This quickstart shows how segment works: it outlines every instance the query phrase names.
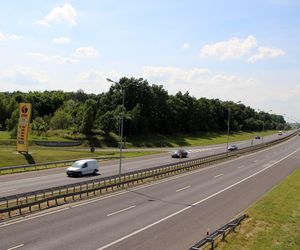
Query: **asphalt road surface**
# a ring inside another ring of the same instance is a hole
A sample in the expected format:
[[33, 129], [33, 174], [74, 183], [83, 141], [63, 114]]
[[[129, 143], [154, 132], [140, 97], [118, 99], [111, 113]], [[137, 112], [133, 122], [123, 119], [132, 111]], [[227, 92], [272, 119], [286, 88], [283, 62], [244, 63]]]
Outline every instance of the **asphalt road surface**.
[[[0, 197], [39, 190], [78, 182], [86, 180], [118, 174], [119, 168], [119, 160], [115, 160], [111, 161], [106, 161], [100, 162], [100, 175], [93, 176], [91, 175], [80, 178], [71, 178], [66, 175], [65, 168], [49, 169], [50, 170], [37, 171], [8, 175], [0, 176]], [[175, 149], [169, 149], [170, 151], [155, 155], [150, 155], [142, 157], [132, 158], [122, 160], [122, 173], [147, 168], [164, 165], [165, 164], [173, 163], [181, 159], [174, 159], [170, 157], [171, 153]], [[225, 152], [226, 148], [226, 144], [220, 145], [213, 145], [202, 147], [190, 147], [186, 148], [189, 152], [189, 159], [191, 159], [215, 154]], [[248, 140], [235, 143], [240, 149], [246, 147], [262, 143], [262, 139], [257, 140]], [[264, 138], [264, 143], [273, 140], [280, 138], [275, 134]], [[289, 131], [280, 136], [283, 137], [293, 132], [294, 131]]]
[[110, 195], [66, 205], [0, 224], [0, 249], [61, 249], [83, 249], [87, 250], [114, 249], [181, 249], [187, 249], [200, 239], [204, 237], [208, 228], [212, 231], [225, 224], [252, 204], [273, 187], [300, 166], [300, 135], [285, 142], [261, 151], [199, 170], [165, 179], [158, 182], [114, 193]]
[[[96, 178], [100, 176], [87, 176], [80, 178], [68, 178], [65, 173], [65, 168], [59, 168], [57, 169], [53, 169], [41, 171], [36, 171], [17, 174], [0, 176], [0, 197], [43, 189], [79, 182], [85, 180]], [[175, 162], [180, 159], [172, 159], [170, 156], [170, 152], [160, 154], [128, 159], [124, 159], [122, 162], [122, 172], [127, 172], [161, 165]], [[225, 152], [226, 145], [222, 145], [214, 145], [203, 147], [192, 147], [186, 148], [189, 152], [189, 159]], [[112, 161], [105, 161], [100, 164], [100, 172], [102, 177], [117, 174], [119, 170], [119, 160]], [[241, 148], [260, 143], [262, 143], [262, 140], [243, 141], [236, 144]], [[265, 142], [272, 140], [277, 139], [279, 135], [272, 135], [264, 139]], [[289, 132], [282, 136], [286, 136]], [[171, 151], [175, 149], [167, 149]]]

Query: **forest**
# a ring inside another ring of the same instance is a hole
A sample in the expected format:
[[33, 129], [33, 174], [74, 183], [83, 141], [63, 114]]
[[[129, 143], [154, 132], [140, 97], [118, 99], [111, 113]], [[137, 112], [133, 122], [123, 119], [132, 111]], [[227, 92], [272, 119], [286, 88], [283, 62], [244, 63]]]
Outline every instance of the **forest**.
[[[11, 137], [15, 139], [19, 113], [18, 108], [18, 102], [32, 102], [33, 112], [31, 126], [31, 132], [40, 135], [50, 130], [66, 130], [70, 134], [80, 134], [90, 136], [99, 133], [109, 134], [110, 133], [119, 134], [121, 114], [124, 114], [124, 136], [134, 136], [154, 134], [175, 134], [186, 133], [191, 134], [199, 132], [225, 132], [227, 129], [228, 115], [230, 111], [230, 131], [257, 131], [273, 129], [283, 129], [287, 126], [283, 116], [264, 112], [257, 112], [252, 108], [243, 104], [230, 101], [222, 101], [218, 99], [196, 98], [187, 92], [170, 95], [161, 85], [149, 84], [148, 80], [122, 77], [118, 83], [113, 83], [108, 92], [99, 94], [87, 94], [82, 89], [75, 92], [53, 91], [34, 91], [26, 93], [20, 92], [0, 92], [0, 130], [10, 131]], [[124, 92], [124, 111], [122, 103], [123, 90]]]

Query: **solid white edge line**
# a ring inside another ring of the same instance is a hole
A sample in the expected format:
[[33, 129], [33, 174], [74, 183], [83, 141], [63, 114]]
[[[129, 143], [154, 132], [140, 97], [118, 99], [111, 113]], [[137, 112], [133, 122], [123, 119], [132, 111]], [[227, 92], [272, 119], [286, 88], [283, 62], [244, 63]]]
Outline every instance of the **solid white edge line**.
[[224, 173], [220, 174], [213, 177], [216, 178], [220, 177], [224, 175]]
[[209, 196], [201, 200], [194, 203], [190, 206], [182, 209], [169, 215], [157, 221], [131, 233], [127, 235], [97, 249], [98, 250], [102, 250], [114, 245], [137, 234], [150, 228], [156, 225], [185, 211], [196, 205], [200, 204], [207, 200], [212, 198], [232, 188], [249, 179], [268, 169], [272, 167], [278, 163], [286, 159], [295, 153], [300, 150], [300, 148], [299, 148], [293, 152], [280, 160], [269, 166], [260, 170], [257, 172], [233, 184]]
[[[199, 172], [206, 171], [210, 169], [215, 168], [222, 165], [235, 160], [237, 159], [232, 159], [227, 161], [223, 162], [204, 168], [199, 169], [194, 171], [182, 174], [159, 181], [138, 187], [130, 189], [130, 191], [125, 191], [123, 190], [116, 193], [112, 194], [99, 198], [95, 198], [91, 200], [82, 202], [82, 203], [64, 208], [65, 209], [56, 210], [53, 212], [48, 212], [40, 215], [34, 216], [29, 215], [28, 217], [17, 219], [11, 222], [10, 221], [8, 222], [0, 223], [0, 228], [3, 227], [8, 226], [26, 221], [37, 218], [52, 214], [54, 213], [63, 211], [70, 208], [73, 208], [99, 201], [110, 198], [127, 193], [129, 192], [146, 188], [166, 182], [178, 179], [187, 176], [199, 173]], [[287, 143], [294, 138], [292, 138], [292, 139], [276, 145], [269, 148], [264, 149], [258, 152], [263, 152], [267, 151], [273, 148], [279, 147], [279, 146]], [[239, 159], [253, 155], [257, 153], [257, 152], [255, 152], [239, 157]], [[276, 164], [276, 161], [272, 162]]]
[[11, 225], [26, 221], [37, 218], [52, 214], [56, 213], [69, 209], [69, 207], [65, 207], [67, 208], [63, 208], [58, 210], [52, 211], [48, 213], [38, 215], [26, 218], [22, 218], [21, 220], [17, 220], [12, 222], [8, 222], [1, 225], [0, 224], [0, 228]]
[[19, 248], [24, 246], [24, 244], [19, 244], [21, 245], [18, 245], [14, 247], [9, 248], [6, 250], [11, 250]]
[[5, 190], [0, 192], [0, 193], [4, 193], [17, 190], [18, 189], [8, 189], [10, 190]]
[[191, 185], [184, 187], [180, 189], [176, 190], [176, 192], [178, 192], [182, 191], [191, 187]]
[[128, 207], [117, 211], [106, 215], [107, 217], [120, 213], [131, 209], [137, 206], [135, 205]]

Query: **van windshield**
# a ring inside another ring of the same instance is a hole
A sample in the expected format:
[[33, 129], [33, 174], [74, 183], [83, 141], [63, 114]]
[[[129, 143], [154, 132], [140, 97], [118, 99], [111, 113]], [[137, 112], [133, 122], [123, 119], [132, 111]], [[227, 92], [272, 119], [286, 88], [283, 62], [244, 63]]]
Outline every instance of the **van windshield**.
[[72, 167], [77, 168], [81, 168], [82, 164], [78, 162], [76, 162], [72, 164]]

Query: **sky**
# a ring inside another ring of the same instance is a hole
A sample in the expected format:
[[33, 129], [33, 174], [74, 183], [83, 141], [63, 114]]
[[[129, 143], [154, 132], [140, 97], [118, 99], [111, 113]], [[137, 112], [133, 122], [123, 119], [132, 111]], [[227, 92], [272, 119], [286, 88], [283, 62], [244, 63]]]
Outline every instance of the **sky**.
[[180, 91], [198, 98], [205, 97], [210, 99], [215, 98], [225, 101], [240, 102], [255, 109], [284, 116], [287, 121], [300, 121], [300, 27], [300, 0], [294, 0], [174, 0], [88, 0], [71, 0], [67, 1], [47, 0], [6, 1], [0, 0], [0, 91], [37, 91], [52, 90], [75, 91], [81, 89], [88, 93], [100, 93], [108, 91], [111, 84], [107, 78], [117, 81], [122, 77], [144, 78], [151, 84], [161, 85], [172, 95]]

